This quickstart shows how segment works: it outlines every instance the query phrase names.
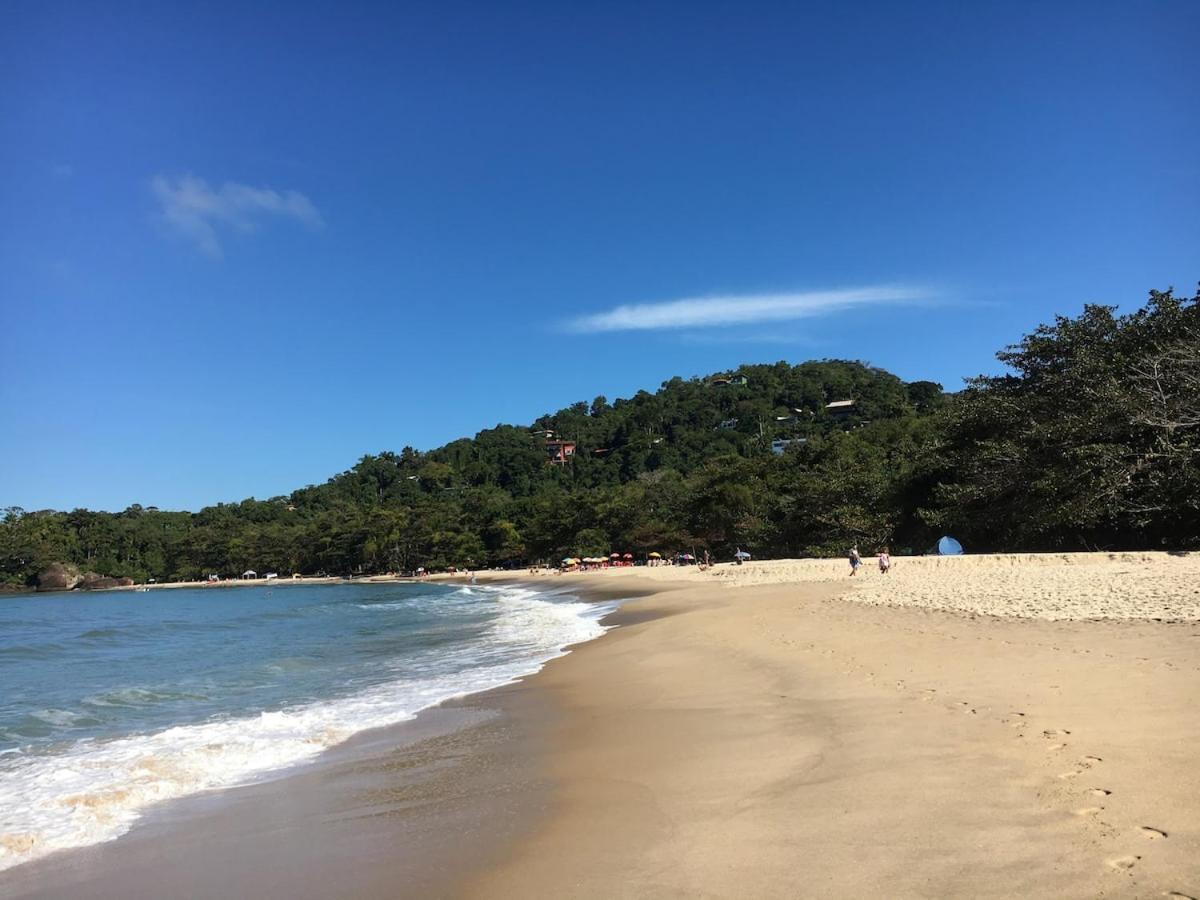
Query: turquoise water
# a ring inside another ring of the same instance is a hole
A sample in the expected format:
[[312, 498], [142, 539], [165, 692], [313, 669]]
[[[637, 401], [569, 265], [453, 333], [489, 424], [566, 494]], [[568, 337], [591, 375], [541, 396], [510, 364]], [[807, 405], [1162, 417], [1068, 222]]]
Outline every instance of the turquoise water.
[[165, 799], [245, 782], [302, 763], [360, 730], [400, 722], [445, 699], [502, 685], [537, 669], [567, 646], [602, 634], [598, 619], [612, 607], [581, 603], [571, 596], [522, 589], [412, 584], [282, 586], [39, 595], [0, 599], [0, 870], [57, 849], [109, 839], [123, 833], [146, 807]]

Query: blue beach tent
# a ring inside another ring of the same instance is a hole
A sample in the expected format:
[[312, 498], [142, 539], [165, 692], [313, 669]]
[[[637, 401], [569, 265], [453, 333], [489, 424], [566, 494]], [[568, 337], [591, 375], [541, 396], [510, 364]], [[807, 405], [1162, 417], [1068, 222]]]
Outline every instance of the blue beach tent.
[[963, 555], [963, 550], [962, 545], [955, 539], [949, 536], [942, 536], [937, 543], [935, 551], [938, 555]]

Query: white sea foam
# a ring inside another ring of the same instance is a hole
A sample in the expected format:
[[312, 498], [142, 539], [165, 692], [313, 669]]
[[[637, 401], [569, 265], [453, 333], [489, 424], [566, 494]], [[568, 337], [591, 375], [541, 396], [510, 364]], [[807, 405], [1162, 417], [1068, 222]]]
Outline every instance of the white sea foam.
[[247, 782], [314, 758], [320, 752], [363, 730], [402, 722], [447, 699], [498, 687], [537, 671], [547, 661], [563, 654], [568, 646], [598, 637], [605, 629], [598, 620], [614, 606], [542, 600], [535, 591], [477, 587], [480, 603], [494, 600], [500, 612], [481, 642], [466, 649], [472, 663], [451, 674], [430, 673], [379, 685], [351, 697], [263, 713], [256, 717], [219, 720], [105, 741], [82, 740], [58, 752], [6, 755], [0, 770], [0, 871], [57, 850], [110, 840], [126, 832], [146, 808], [161, 801]]

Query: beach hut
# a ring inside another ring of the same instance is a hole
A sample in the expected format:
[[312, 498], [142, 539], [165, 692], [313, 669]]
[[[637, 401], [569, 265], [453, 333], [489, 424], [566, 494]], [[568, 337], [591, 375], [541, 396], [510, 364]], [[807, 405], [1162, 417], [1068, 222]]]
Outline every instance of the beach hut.
[[735, 558], [742, 560], [749, 560], [753, 557], [749, 552], [739, 549], [735, 554]]
[[257, 579], [257, 573], [253, 570], [247, 570], [243, 572], [241, 578], [244, 579]]

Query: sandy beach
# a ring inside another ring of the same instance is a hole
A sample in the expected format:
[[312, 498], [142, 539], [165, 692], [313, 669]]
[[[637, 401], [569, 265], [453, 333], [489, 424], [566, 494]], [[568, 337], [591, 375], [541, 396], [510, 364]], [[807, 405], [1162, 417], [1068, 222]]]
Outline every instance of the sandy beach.
[[[1194, 617], [1200, 560], [1152, 555], [902, 560], [887, 578], [865, 571], [851, 588], [843, 563], [783, 562], [684, 573], [686, 581], [634, 606], [642, 615], [661, 617], [618, 630], [550, 668], [537, 680], [567, 712], [549, 757], [559, 799], [552, 818], [502, 865], [471, 882], [472, 897], [526, 896], [551, 883], [567, 896], [1195, 897], [1200, 891], [1200, 778], [1195, 765], [1200, 729], [1200, 628], [1193, 622], [1145, 622], [1143, 616]], [[936, 575], [937, 587], [899, 591]], [[669, 585], [670, 568], [652, 574]]]
[[0, 881], [0, 896], [159, 896], [172, 884], [180, 895], [215, 898], [250, 885], [255, 896], [502, 897], [1200, 897], [1200, 715], [1199, 557], [1158, 554], [1050, 555], [901, 559], [885, 579], [869, 566], [852, 582], [842, 561], [783, 561], [697, 569], [621, 569], [586, 575], [519, 577], [616, 597], [650, 592], [621, 608], [617, 628], [516, 685], [433, 712], [480, 717], [454, 736], [377, 733], [302, 774], [177, 804], [116, 842], [11, 870]]

